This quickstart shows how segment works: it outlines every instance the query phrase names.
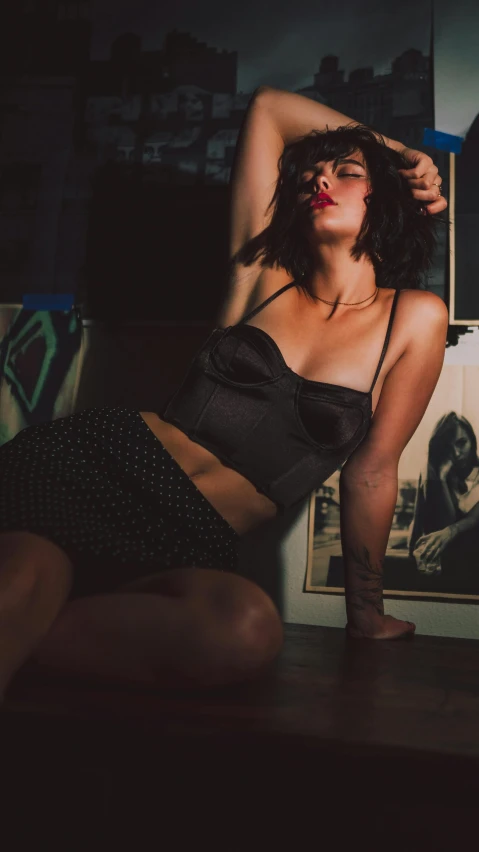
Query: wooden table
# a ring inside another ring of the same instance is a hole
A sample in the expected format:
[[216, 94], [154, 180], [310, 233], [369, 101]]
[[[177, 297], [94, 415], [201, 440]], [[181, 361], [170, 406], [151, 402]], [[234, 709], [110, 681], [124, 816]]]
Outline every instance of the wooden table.
[[[36, 838], [51, 825], [52, 809], [72, 834], [63, 850], [92, 850], [95, 838], [103, 850], [124, 848], [192, 849], [201, 824], [210, 849], [266, 849], [257, 832], [262, 828], [267, 832], [266, 848], [290, 848], [281, 827], [284, 819], [294, 817], [298, 832], [308, 823], [318, 845], [331, 830], [332, 849], [342, 849], [373, 831], [377, 843], [389, 837], [385, 849], [397, 848], [440, 849], [449, 827], [453, 849], [462, 850], [458, 835], [479, 806], [479, 641], [417, 636], [408, 641], [349, 641], [341, 629], [286, 624], [284, 649], [267, 677], [257, 682], [202, 691], [164, 692], [108, 687], [97, 683], [54, 677], [25, 667], [12, 684], [0, 714], [0, 776], [8, 791], [9, 809], [21, 806], [30, 816], [35, 809]], [[214, 843], [212, 835], [224, 818], [230, 829]], [[142, 831], [158, 840], [154, 845], [138, 841]], [[175, 842], [162, 848], [161, 840], [171, 831]], [[239, 823], [249, 832], [240, 843]]]

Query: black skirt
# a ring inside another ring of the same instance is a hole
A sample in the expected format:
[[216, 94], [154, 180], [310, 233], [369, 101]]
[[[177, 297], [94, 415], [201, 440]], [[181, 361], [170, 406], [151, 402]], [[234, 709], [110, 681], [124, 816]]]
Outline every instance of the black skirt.
[[148, 427], [137, 410], [106, 407], [87, 409], [76, 414], [23, 429], [10, 441], [0, 447], [0, 531], [30, 531], [53, 541], [66, 551], [76, 567], [72, 597], [111, 591], [127, 582], [164, 569], [185, 566], [211, 567], [218, 570], [237, 571], [239, 535], [208, 501]]

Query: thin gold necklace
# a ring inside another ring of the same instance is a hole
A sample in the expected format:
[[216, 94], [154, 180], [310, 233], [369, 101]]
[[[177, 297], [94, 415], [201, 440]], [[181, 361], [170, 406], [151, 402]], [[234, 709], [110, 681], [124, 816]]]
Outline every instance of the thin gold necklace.
[[361, 304], [370, 299], [378, 293], [379, 287], [376, 287], [375, 292], [370, 296], [365, 299], [355, 303], [347, 303], [339, 301], [330, 301], [320, 298], [322, 297], [313, 296], [313, 298], [317, 299], [331, 305], [341, 304], [344, 305], [352, 306]]

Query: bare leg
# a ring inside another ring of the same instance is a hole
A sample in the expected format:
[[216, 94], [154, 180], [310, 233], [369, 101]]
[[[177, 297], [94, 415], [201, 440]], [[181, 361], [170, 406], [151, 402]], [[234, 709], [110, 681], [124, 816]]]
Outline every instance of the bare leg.
[[29, 657], [33, 649], [48, 631], [68, 597], [73, 580], [73, 566], [65, 553], [52, 542], [27, 532], [0, 533], [0, 703], [11, 677]]
[[128, 591], [128, 587], [113, 594], [80, 598], [67, 604], [47, 635], [35, 649], [32, 659], [44, 667], [118, 682], [166, 687], [206, 686], [247, 680], [260, 674], [276, 657], [282, 645], [283, 633], [280, 617], [273, 602], [255, 583], [234, 574], [207, 569], [183, 567], [166, 571], [131, 585], [143, 590]]
[[95, 596], [68, 601], [73, 569], [65, 553], [53, 543], [28, 533], [0, 534], [0, 698], [17, 670], [29, 659], [48, 669], [131, 684], [164, 686], [209, 685], [245, 680], [260, 674], [278, 654], [282, 643], [282, 624], [274, 603], [256, 584], [237, 575], [200, 568], [179, 568], [150, 577], [119, 590], [116, 594]]

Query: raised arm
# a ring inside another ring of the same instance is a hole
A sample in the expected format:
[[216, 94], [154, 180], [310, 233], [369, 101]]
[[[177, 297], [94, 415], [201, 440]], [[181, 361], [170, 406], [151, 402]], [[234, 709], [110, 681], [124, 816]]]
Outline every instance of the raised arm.
[[269, 224], [271, 213], [268, 208], [272, 198], [278, 176], [278, 161], [284, 148], [284, 143], [267, 107], [264, 90], [260, 88], [252, 96], [242, 124], [235, 152], [230, 185], [230, 229], [229, 244], [230, 274], [224, 301], [218, 319], [218, 324], [222, 326], [236, 323], [244, 315], [247, 305], [261, 272], [261, 266], [259, 261], [248, 267], [237, 261], [237, 254], [251, 239], [262, 232]]
[[[268, 87], [260, 87], [265, 105], [269, 112], [272, 120], [281, 136], [283, 143], [287, 145], [301, 138], [309, 133], [314, 129], [321, 130], [328, 129], [333, 130], [338, 127], [347, 125], [356, 126], [359, 122], [327, 106], [302, 95]], [[404, 149], [405, 145], [383, 136], [387, 145], [399, 151]]]
[[[356, 126], [359, 122], [309, 98], [290, 92], [263, 87], [264, 104], [270, 115], [273, 123], [281, 137], [284, 145], [290, 144], [313, 130], [333, 129], [346, 125]], [[426, 204], [428, 213], [434, 215], [446, 209], [448, 203], [443, 197], [438, 195], [438, 189], [434, 186], [434, 182], [442, 183], [442, 179], [438, 175], [438, 170], [431, 158], [425, 153], [409, 148], [402, 143], [378, 133], [374, 128], [370, 128], [377, 136], [382, 138], [388, 147], [392, 148], [403, 154], [411, 167], [400, 172], [408, 180], [414, 197]]]
[[[229, 245], [230, 271], [224, 300], [218, 316], [218, 325], [223, 326], [236, 323], [243, 316], [254, 291], [258, 284], [262, 270], [260, 260], [247, 267], [237, 260], [238, 252], [253, 238], [261, 233], [270, 223], [272, 212], [269, 208], [278, 178], [278, 163], [285, 146], [316, 130], [332, 129], [349, 124], [356, 125], [357, 121], [309, 98], [290, 92], [263, 86], [254, 91], [242, 124], [236, 149], [230, 185], [230, 230]], [[439, 176], [431, 157], [407, 148], [399, 142], [383, 137], [387, 145], [403, 152], [410, 162], [412, 168], [404, 172], [404, 176], [408, 179], [414, 196], [428, 204], [428, 211], [433, 214], [445, 209], [447, 202], [442, 198], [436, 201], [437, 189], [431, 185]]]

